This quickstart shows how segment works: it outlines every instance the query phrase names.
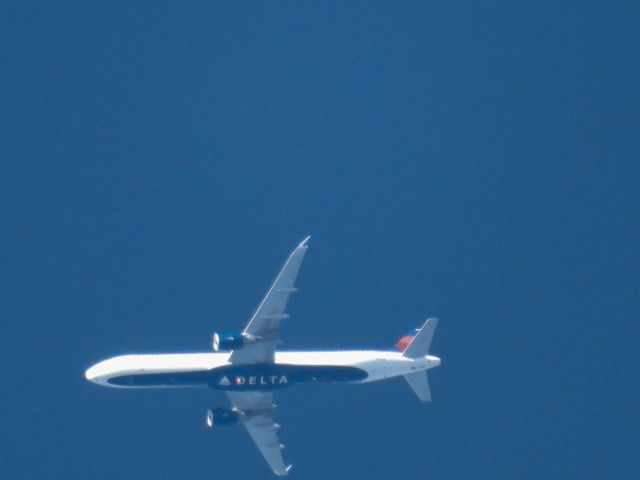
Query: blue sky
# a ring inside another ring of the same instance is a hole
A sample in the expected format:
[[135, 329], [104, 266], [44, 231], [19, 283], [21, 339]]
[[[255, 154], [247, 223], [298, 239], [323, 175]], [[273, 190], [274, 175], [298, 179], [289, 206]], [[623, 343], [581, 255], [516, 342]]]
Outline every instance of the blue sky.
[[432, 348], [444, 362], [431, 376], [434, 403], [421, 405], [401, 380], [358, 386], [302, 386], [278, 394], [280, 433], [297, 478], [637, 478], [639, 293], [639, 8], [635, 2], [495, 2], [491, 4], [430, 2], [133, 3], [9, 3], [2, 8], [0, 94], [1, 293], [0, 297], [3, 427], [0, 431], [1, 478], [268, 478], [269, 471], [243, 428], [207, 432], [203, 413], [228, 401], [219, 392], [203, 390], [121, 392], [89, 385], [81, 374], [91, 363], [119, 353], [207, 350], [213, 330], [241, 330], [288, 252], [307, 234], [313, 235], [284, 332], [287, 347], [390, 347], [398, 336], [434, 315], [442, 318]]

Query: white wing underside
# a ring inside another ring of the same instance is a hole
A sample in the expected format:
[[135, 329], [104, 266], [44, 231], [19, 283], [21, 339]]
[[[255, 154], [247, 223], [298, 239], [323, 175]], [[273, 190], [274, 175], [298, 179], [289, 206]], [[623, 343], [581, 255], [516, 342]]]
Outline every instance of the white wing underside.
[[279, 427], [273, 420], [273, 413], [276, 407], [273, 403], [273, 394], [269, 392], [226, 392], [235, 408], [243, 412], [240, 418], [258, 448], [275, 474], [280, 475], [286, 475], [292, 465], [285, 465], [281, 451], [284, 447], [278, 440], [277, 431]]
[[[230, 363], [240, 364], [274, 363], [275, 348], [280, 344], [280, 322], [289, 317], [285, 312], [290, 295], [296, 291], [294, 284], [307, 249], [306, 244], [310, 237], [306, 237], [291, 253], [243, 332], [248, 341], [244, 347], [233, 351], [229, 358]], [[241, 420], [260, 451], [275, 474], [286, 475], [292, 466], [284, 463], [282, 452], [284, 446], [280, 444], [277, 434], [279, 427], [272, 419], [276, 407], [273, 403], [273, 393], [264, 391], [228, 391], [227, 394], [234, 407], [242, 413]]]
[[243, 332], [248, 338], [253, 339], [253, 343], [248, 343], [241, 349], [233, 351], [229, 360], [235, 364], [273, 363], [275, 350], [280, 341], [279, 328], [281, 321], [290, 317], [285, 312], [290, 295], [297, 290], [294, 284], [308, 246], [306, 244], [310, 237], [307, 237], [296, 247], [287, 260]]

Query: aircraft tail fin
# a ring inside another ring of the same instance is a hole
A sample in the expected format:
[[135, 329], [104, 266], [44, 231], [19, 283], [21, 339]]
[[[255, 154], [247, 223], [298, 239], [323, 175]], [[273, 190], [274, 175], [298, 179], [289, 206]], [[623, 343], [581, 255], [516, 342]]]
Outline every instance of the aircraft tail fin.
[[398, 339], [394, 345], [397, 350], [404, 353], [408, 346], [412, 343], [419, 331], [419, 329], [415, 328]]
[[[413, 359], [426, 356], [429, 352], [430, 347], [438, 321], [438, 318], [428, 318], [420, 329], [416, 329], [398, 340], [396, 347], [402, 352], [405, 357]], [[421, 401], [431, 401], [431, 394], [426, 371], [419, 371], [403, 375], [406, 381]]]
[[431, 394], [426, 370], [416, 372], [404, 375], [404, 378], [420, 400], [424, 402], [431, 401]]
[[438, 318], [429, 318], [419, 330], [413, 340], [403, 352], [404, 357], [415, 358], [422, 357], [428, 354], [435, 330], [438, 322]]

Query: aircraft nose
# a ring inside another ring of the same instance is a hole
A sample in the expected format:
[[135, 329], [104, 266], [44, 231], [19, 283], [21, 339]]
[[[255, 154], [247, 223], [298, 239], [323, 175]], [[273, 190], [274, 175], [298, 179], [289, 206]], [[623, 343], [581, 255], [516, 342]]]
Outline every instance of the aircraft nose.
[[98, 374], [96, 366], [98, 365], [93, 365], [85, 371], [84, 375], [87, 380], [95, 383], [95, 380], [98, 375]]

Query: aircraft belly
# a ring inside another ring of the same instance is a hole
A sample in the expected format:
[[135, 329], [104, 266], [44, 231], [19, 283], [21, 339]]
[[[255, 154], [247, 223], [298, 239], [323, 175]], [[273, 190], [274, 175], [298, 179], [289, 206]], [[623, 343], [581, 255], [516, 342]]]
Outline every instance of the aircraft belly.
[[375, 359], [377, 360], [365, 362], [359, 365], [364, 370], [367, 372], [367, 377], [362, 381], [363, 383], [387, 379], [425, 369], [426, 367], [409, 361], [399, 360]]
[[367, 371], [353, 366], [318, 365], [257, 364], [255, 364], [257, 365], [225, 365], [208, 370], [182, 371], [130, 372], [121, 375], [115, 375], [108, 379], [108, 383], [114, 386], [136, 388], [205, 386], [218, 389], [234, 391], [255, 390], [269, 390], [282, 388], [296, 384], [305, 383], [348, 382], [358, 382], [367, 379]]

